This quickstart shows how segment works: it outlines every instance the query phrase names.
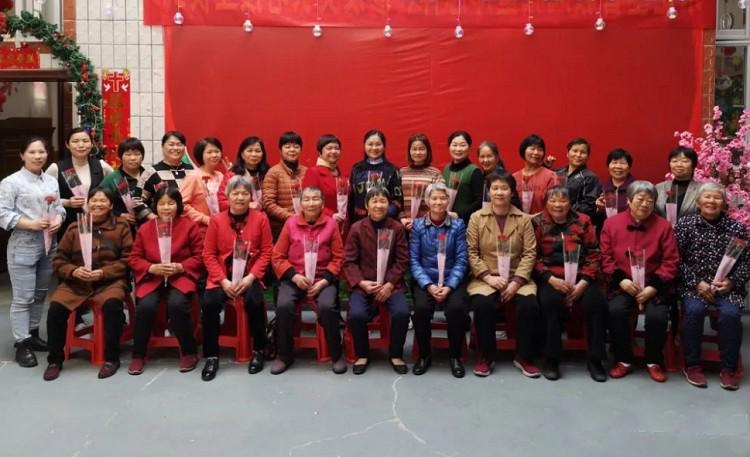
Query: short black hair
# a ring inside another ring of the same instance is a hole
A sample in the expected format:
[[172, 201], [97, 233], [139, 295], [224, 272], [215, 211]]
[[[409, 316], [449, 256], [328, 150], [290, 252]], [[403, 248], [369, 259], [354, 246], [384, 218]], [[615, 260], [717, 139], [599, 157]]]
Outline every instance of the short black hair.
[[154, 195], [152, 201], [152, 210], [154, 214], [158, 214], [157, 210], [157, 206], [162, 197], [166, 196], [171, 199], [175, 201], [177, 205], [177, 210], [176, 215], [181, 216], [184, 210], [184, 206], [181, 193], [180, 194], [179, 188], [174, 186], [164, 185], [157, 190]]
[[333, 134], [323, 134], [319, 139], [317, 143], [316, 148], [319, 154], [322, 153], [323, 148], [327, 145], [331, 143], [336, 143], [341, 148], [341, 140]]
[[108, 200], [109, 200], [112, 205], [115, 201], [115, 196], [114, 192], [110, 189], [102, 186], [97, 186], [99, 187], [95, 187], [88, 192], [87, 199], [91, 199], [96, 193], [103, 193]]
[[424, 144], [427, 152], [426, 157], [424, 162], [424, 166], [430, 166], [432, 162], [432, 150], [431, 145], [429, 139], [425, 134], [421, 133], [417, 133], [410, 136], [408, 140], [407, 153], [407, 162], [413, 166], [414, 164], [413, 160], [410, 154], [410, 151], [413, 144], [418, 141]]
[[683, 146], [678, 146], [669, 153], [668, 161], [678, 156], [683, 155], [690, 160], [692, 164], [693, 170], [697, 167], [698, 161], [698, 157], [696, 152], [694, 149]]
[[626, 150], [622, 148], [616, 148], [608, 153], [606, 163], [608, 165], [613, 161], [621, 159], [625, 159], [629, 166], [632, 167], [633, 159], [631, 154]]
[[186, 137], [182, 132], [174, 130], [170, 130], [172, 131], [166, 131], [161, 140], [161, 145], [164, 146], [165, 144], [169, 139], [169, 138], [174, 137], [178, 139], [183, 145], [187, 145], [187, 142]]
[[303, 143], [301, 136], [297, 133], [293, 131], [286, 131], [280, 135], [278, 144], [278, 148], [281, 149], [283, 145], [290, 143], [298, 145], [302, 149]]
[[23, 142], [20, 150], [20, 154], [23, 155], [31, 144], [38, 141], [42, 143], [46, 152], [49, 153], [49, 146], [46, 139], [39, 136], [33, 136], [28, 138]]
[[129, 137], [119, 143], [117, 150], [118, 157], [121, 159], [126, 151], [132, 150], [137, 151], [143, 156], [145, 156], [145, 149], [142, 142], [138, 138], [134, 137]]
[[77, 134], [78, 133], [86, 133], [89, 137], [93, 143], [93, 138], [89, 129], [84, 128], [80, 127], [76, 127], [68, 131], [66, 136], [65, 143], [69, 143], [73, 135]]
[[205, 150], [208, 145], [212, 145], [219, 149], [219, 150], [223, 155], [223, 147], [221, 141], [214, 137], [204, 137], [199, 140], [195, 145], [193, 151], [193, 155], [196, 162], [199, 166], [204, 166], [204, 161], [203, 157]]
[[546, 152], [546, 146], [543, 138], [536, 134], [530, 134], [521, 141], [519, 148], [519, 153], [521, 158], [525, 160], [525, 152], [528, 147], [535, 146], [539, 147], [542, 151]]
[[496, 181], [501, 181], [506, 183], [510, 188], [513, 195], [516, 189], [516, 181], [514, 177], [508, 171], [503, 170], [489, 173], [485, 178], [485, 182], [488, 188]]
[[385, 187], [381, 186], [372, 186], [367, 192], [365, 196], [365, 207], [373, 197], [378, 196], [384, 196], [390, 203], [391, 199], [390, 193]]
[[469, 146], [470, 148], [472, 144], [472, 138], [470, 134], [466, 131], [464, 130], [456, 130], [449, 135], [448, 139], [448, 143], [450, 146], [450, 144], [453, 140], [454, 139], [460, 136], [464, 138]]
[[578, 145], [585, 145], [587, 150], [587, 152], [590, 156], [591, 152], [591, 145], [588, 140], [582, 137], [577, 137], [568, 142], [566, 146], [566, 150], [569, 151], [573, 146]]

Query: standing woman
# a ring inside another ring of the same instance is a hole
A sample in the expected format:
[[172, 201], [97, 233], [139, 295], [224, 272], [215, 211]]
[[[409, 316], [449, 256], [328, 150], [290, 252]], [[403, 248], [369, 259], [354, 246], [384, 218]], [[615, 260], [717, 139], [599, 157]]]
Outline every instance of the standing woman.
[[135, 243], [128, 262], [134, 274], [136, 303], [135, 330], [132, 360], [128, 368], [128, 374], [137, 375], [143, 373], [148, 344], [161, 299], [165, 299], [170, 326], [178, 340], [180, 347], [180, 372], [188, 372], [194, 369], [198, 361], [196, 343], [193, 334], [193, 324], [191, 320], [191, 303], [198, 288], [198, 281], [203, 271], [202, 251], [203, 247], [203, 237], [198, 226], [183, 213], [184, 209], [180, 191], [174, 188], [162, 187], [155, 193], [153, 210], [159, 219], [172, 218], [171, 233], [171, 248], [170, 263], [162, 263], [160, 252], [157, 228], [157, 219], [150, 220], [143, 224], [137, 233]]
[[600, 219], [604, 219], [605, 209], [605, 194], [612, 193], [616, 198], [616, 202], [618, 213], [628, 210], [627, 190], [629, 185], [636, 180], [631, 173], [633, 159], [630, 153], [624, 149], [619, 148], [611, 151], [607, 157], [607, 162], [609, 179], [600, 182], [603, 194], [596, 201], [597, 212]]
[[[219, 368], [219, 344], [220, 314], [227, 300], [233, 300], [238, 297], [243, 300], [249, 323], [249, 329], [253, 339], [253, 355], [247, 370], [251, 375], [260, 372], [264, 365], [263, 352], [266, 342], [265, 326], [266, 316], [261, 280], [270, 262], [273, 247], [269, 221], [264, 211], [250, 211], [252, 186], [243, 176], [233, 176], [227, 185], [226, 191], [229, 202], [229, 209], [210, 219], [204, 242], [203, 260], [208, 273], [208, 279], [202, 305], [203, 353], [206, 360], [202, 373], [202, 380], [207, 381], [213, 380]], [[236, 239], [248, 242], [250, 250], [242, 279], [236, 284], [232, 283], [232, 270], [233, 248]]]
[[480, 169], [485, 177], [493, 172], [500, 173], [506, 170], [504, 163], [500, 157], [500, 152], [496, 143], [492, 141], [486, 140], [480, 143], [477, 149], [477, 153], [478, 165]]
[[467, 131], [455, 131], [448, 137], [449, 151], [452, 160], [443, 170], [443, 178], [448, 188], [457, 191], [451, 212], [467, 223], [472, 213], [482, 208], [482, 203], [485, 185], [485, 180], [482, 171], [472, 163], [468, 157], [473, 140]]
[[303, 143], [300, 135], [292, 131], [287, 131], [280, 136], [278, 145], [282, 160], [269, 170], [263, 182], [262, 193], [263, 207], [267, 213], [270, 222], [273, 239], [276, 240], [287, 219], [295, 214], [293, 202], [294, 192], [301, 191], [301, 182], [306, 172], [307, 168], [299, 163]]
[[397, 218], [403, 206], [403, 197], [400, 173], [396, 167], [386, 159], [386, 139], [383, 132], [373, 128], [364, 134], [364, 159], [353, 166], [350, 176], [350, 193], [348, 201], [348, 209], [349, 225], [367, 216], [367, 211], [365, 202], [367, 193], [371, 188], [378, 186], [386, 189], [390, 197], [390, 204], [388, 208], [387, 217]]
[[404, 197], [404, 206], [400, 216], [401, 222], [407, 230], [411, 230], [413, 222], [411, 218], [412, 210], [412, 205], [418, 205], [417, 218], [423, 217], [428, 211], [425, 192], [432, 183], [443, 182], [441, 171], [432, 166], [432, 149], [428, 137], [420, 132], [409, 137], [407, 151], [407, 161], [409, 165], [400, 169], [401, 178]]
[[317, 144], [318, 158], [315, 166], [307, 169], [302, 184], [303, 189], [310, 187], [319, 189], [322, 193], [323, 201], [324, 205], [323, 210], [323, 214], [332, 218], [340, 225], [346, 220], [346, 214], [339, 214], [338, 209], [337, 197], [339, 184], [336, 182], [340, 180], [347, 182], [345, 177], [342, 174], [337, 164], [341, 156], [341, 140], [334, 135], [330, 134], [325, 134], [319, 139]]
[[224, 176], [218, 169], [223, 160], [223, 148], [221, 142], [215, 137], [205, 137], [197, 142], [193, 151], [194, 158], [199, 167], [196, 171], [187, 177], [180, 189], [186, 215], [199, 226], [202, 236], [207, 228], [210, 217], [220, 211], [218, 197], [219, 188]]
[[587, 166], [591, 151], [591, 144], [584, 138], [578, 137], [570, 141], [567, 145], [567, 155], [568, 163], [567, 167], [561, 168], [556, 171], [567, 176], [566, 184], [572, 211], [585, 214], [592, 219], [596, 216], [596, 201], [599, 197], [601, 193], [601, 189], [598, 177]]
[[693, 149], [682, 146], [679, 146], [669, 153], [669, 162], [670, 172], [673, 176], [673, 180], [666, 180], [655, 185], [659, 196], [656, 202], [656, 212], [663, 217], [667, 217], [666, 204], [674, 202], [677, 206], [677, 219], [687, 215], [696, 214], [696, 205], [697, 191], [701, 184], [693, 180], [694, 170], [698, 163], [698, 156]]
[[[369, 364], [369, 339], [367, 325], [377, 314], [378, 303], [387, 304], [390, 317], [391, 330], [389, 352], [391, 366], [397, 374], [407, 374], [408, 368], [403, 359], [403, 348], [408, 328], [410, 309], [406, 301], [404, 276], [408, 269], [409, 256], [405, 230], [401, 224], [388, 216], [390, 206], [388, 190], [376, 185], [367, 192], [364, 200], [369, 215], [352, 226], [345, 244], [343, 270], [351, 291], [349, 315], [349, 326], [351, 330], [357, 359], [352, 368], [354, 375], [364, 374]], [[391, 230], [392, 237], [390, 242], [383, 283], [377, 282], [377, 252], [381, 241], [377, 232], [381, 229]]]
[[545, 167], [545, 160], [546, 148], [544, 140], [536, 134], [532, 134], [523, 139], [519, 148], [519, 153], [524, 162], [523, 168], [512, 174], [516, 182], [516, 187], [523, 203], [524, 191], [531, 192], [531, 201], [528, 210], [528, 214], [536, 214], [544, 209], [544, 199], [548, 189], [557, 185], [557, 176], [555, 172]]
[[118, 188], [123, 180], [126, 184], [131, 197], [136, 194], [137, 184], [141, 174], [145, 170], [141, 165], [144, 159], [145, 153], [144, 146], [140, 140], [134, 137], [130, 137], [122, 141], [118, 146], [118, 155], [120, 159], [120, 164], [119, 168], [105, 177], [100, 186], [104, 187], [112, 191], [115, 198], [114, 208], [113, 210], [115, 215], [122, 217], [129, 223], [134, 232], [136, 221], [135, 214], [128, 211]]
[[130, 227], [124, 220], [116, 217], [112, 212], [114, 199], [112, 192], [99, 186], [88, 193], [87, 209], [92, 221], [91, 270], [85, 266], [77, 222], [70, 225], [60, 242], [53, 264], [59, 285], [50, 298], [50, 306], [47, 317], [47, 328], [49, 339], [48, 365], [42, 377], [48, 382], [58, 377], [63, 365], [67, 325], [70, 313], [90, 301], [93, 306], [100, 306], [104, 317], [105, 362], [97, 375], [101, 379], [108, 378], [116, 373], [120, 366], [120, 339], [125, 321], [123, 307], [128, 287], [127, 260], [133, 244]]
[[[261, 192], [262, 184], [269, 167], [266, 157], [266, 150], [262, 139], [256, 136], [247, 136], [241, 143], [239, 147], [236, 160], [228, 172], [225, 174], [219, 189], [219, 200], [220, 210], [224, 211], [228, 209], [229, 203], [226, 194], [226, 187], [228, 182], [232, 177], [237, 175], [242, 176], [252, 184], [256, 192]], [[250, 209], [262, 209], [262, 202], [253, 200], [250, 204]]]
[[[512, 189], [517, 185], [509, 173], [493, 174], [486, 178], [490, 186], [491, 205], [472, 214], [467, 230], [468, 258], [473, 277], [467, 288], [475, 315], [475, 323], [479, 346], [479, 355], [473, 374], [483, 377], [489, 376], [493, 370], [496, 351], [496, 327], [498, 307], [503, 307], [512, 301], [516, 307], [518, 346], [514, 364], [525, 376], [535, 378], [540, 376], [540, 371], [532, 362], [536, 354], [539, 311], [536, 294], [536, 285], [531, 277], [535, 262], [537, 245], [530, 216], [511, 204]], [[498, 239], [504, 239], [510, 260], [509, 270], [505, 278], [498, 269]]]
[[[47, 344], [39, 336], [39, 328], [52, 270], [51, 259], [54, 254], [56, 242], [53, 235], [59, 230], [66, 214], [62, 205], [57, 181], [42, 171], [48, 157], [47, 145], [43, 139], [36, 137], [26, 141], [19, 156], [23, 164], [21, 169], [0, 181], [0, 227], [7, 231], [12, 231], [7, 248], [8, 269], [12, 287], [12, 296], [10, 308], [10, 321], [16, 349], [15, 359], [21, 367], [32, 367], [38, 364], [33, 350], [42, 351], [47, 350]], [[45, 253], [44, 229], [50, 234], [51, 244], [49, 252]], [[46, 212], [59, 216], [59, 221], [52, 222], [44, 216]]]
[[49, 166], [46, 172], [58, 181], [62, 203], [66, 210], [67, 216], [58, 234], [61, 238], [69, 225], [76, 221], [76, 214], [81, 213], [86, 201], [85, 197], [75, 197], [63, 174], [70, 171], [75, 173], [80, 181], [87, 195], [91, 189], [99, 187], [105, 176], [113, 172], [112, 167], [104, 161], [96, 159], [91, 153], [94, 147], [93, 138], [87, 130], [79, 127], [69, 131], [66, 140], [66, 147], [69, 153], [64, 159]]

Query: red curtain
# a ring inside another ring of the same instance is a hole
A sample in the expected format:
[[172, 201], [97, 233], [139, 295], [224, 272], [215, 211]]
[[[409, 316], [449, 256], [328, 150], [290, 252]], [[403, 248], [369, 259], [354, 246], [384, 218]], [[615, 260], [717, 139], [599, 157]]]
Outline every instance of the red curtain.
[[468, 30], [464, 40], [455, 40], [450, 29], [400, 28], [391, 40], [383, 38], [382, 29], [324, 28], [323, 38], [314, 39], [309, 28], [259, 28], [249, 35], [239, 27], [203, 27], [165, 27], [167, 127], [185, 131], [191, 146], [200, 136], [219, 136], [232, 160], [242, 137], [253, 134], [264, 137], [271, 163], [278, 161], [277, 138], [283, 130], [296, 130], [304, 137], [303, 163], [315, 164], [315, 142], [321, 134], [333, 132], [343, 140], [343, 165], [345, 170], [362, 157], [362, 133], [371, 128], [380, 128], [387, 134], [387, 157], [399, 164], [405, 164], [406, 140], [411, 133], [424, 132], [432, 139], [435, 164], [441, 166], [448, 161], [447, 136], [455, 129], [469, 130], [476, 142], [490, 138], [499, 144], [503, 159], [512, 171], [522, 164], [517, 150], [522, 137], [533, 132], [542, 135], [561, 166], [565, 161], [565, 145], [572, 137], [583, 136], [593, 143], [592, 169], [606, 177], [605, 156], [614, 147], [625, 147], [635, 156], [634, 174], [642, 179], [661, 180], [668, 169], [666, 155], [676, 144], [673, 133], [683, 129], [700, 130], [703, 35], [699, 29], [653, 29], [629, 30], [613, 27], [600, 34], [590, 29], [539, 29], [533, 37], [526, 37], [520, 30], [481, 28]]

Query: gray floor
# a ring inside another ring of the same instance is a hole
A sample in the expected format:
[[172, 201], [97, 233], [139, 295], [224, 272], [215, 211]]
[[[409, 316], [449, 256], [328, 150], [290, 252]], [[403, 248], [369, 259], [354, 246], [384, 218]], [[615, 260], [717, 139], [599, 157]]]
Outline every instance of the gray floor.
[[[674, 373], [663, 386], [650, 381], [642, 368], [626, 379], [597, 384], [590, 380], [581, 357], [572, 354], [563, 366], [564, 378], [557, 382], [526, 379], [505, 358], [491, 377], [482, 379], [470, 375], [460, 381], [449, 376], [445, 353], [436, 353], [437, 365], [423, 377], [394, 375], [382, 353], [364, 376], [334, 376], [327, 365], [315, 364], [312, 353], [301, 353], [290, 372], [272, 377], [267, 371], [250, 377], [245, 366], [235, 365], [226, 357], [216, 381], [203, 383], [198, 372], [179, 374], [174, 352], [149, 362], [143, 376], [129, 376], [124, 369], [108, 380], [97, 380], [96, 371], [82, 356], [67, 362], [59, 380], [51, 383], [43, 382], [44, 355], [40, 354], [40, 366], [28, 370], [15, 365], [8, 319], [9, 287], [7, 276], [0, 276], [0, 398], [4, 413], [0, 417], [0, 456], [245, 456], [621, 456], [689, 456], [746, 457], [750, 455], [750, 383], [734, 394], [720, 389], [716, 372], [710, 373], [708, 390], [695, 389]], [[130, 354], [123, 352], [123, 363], [126, 367]], [[744, 354], [750, 354], [750, 344], [744, 343]]]

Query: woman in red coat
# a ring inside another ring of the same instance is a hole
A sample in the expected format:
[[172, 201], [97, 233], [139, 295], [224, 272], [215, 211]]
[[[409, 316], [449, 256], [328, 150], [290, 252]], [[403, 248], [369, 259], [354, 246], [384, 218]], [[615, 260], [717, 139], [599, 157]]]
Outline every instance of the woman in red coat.
[[[128, 262], [135, 278], [135, 293], [137, 301], [133, 354], [128, 370], [130, 375], [138, 375], [143, 372], [149, 339], [160, 302], [165, 298], [167, 303], [167, 313], [173, 330], [180, 344], [180, 372], [190, 372], [196, 367], [198, 360], [190, 312], [194, 295], [197, 290], [197, 282], [202, 270], [202, 239], [198, 225], [183, 214], [184, 208], [182, 199], [179, 189], [165, 186], [157, 191], [153, 200], [154, 204], [153, 211], [159, 217], [149, 220], [141, 226], [137, 233], [135, 243]], [[157, 221], [171, 218], [171, 254], [170, 263], [162, 263], [160, 252], [157, 228]]]
[[338, 209], [338, 192], [340, 186], [348, 186], [348, 178], [344, 177], [337, 164], [341, 156], [341, 141], [335, 135], [325, 134], [318, 139], [317, 148], [319, 156], [314, 167], [308, 168], [302, 182], [302, 188], [314, 187], [321, 190], [324, 205], [323, 214], [332, 218], [340, 225], [344, 223], [346, 216], [346, 207], [342, 213]]
[[[214, 379], [219, 367], [219, 344], [220, 314], [226, 301], [239, 297], [243, 298], [246, 311], [248, 315], [254, 350], [248, 369], [249, 374], [259, 373], [263, 368], [263, 351], [265, 347], [265, 310], [261, 280], [270, 262], [273, 245], [269, 221], [264, 212], [250, 209], [252, 186], [248, 180], [241, 176], [233, 176], [225, 187], [230, 207], [212, 218], [209, 223], [204, 243], [203, 259], [208, 273], [208, 278], [203, 303], [203, 351], [206, 361], [202, 374], [202, 380], [209, 381]], [[233, 249], [236, 240], [241, 240], [249, 243], [249, 252], [246, 265], [241, 278], [236, 284], [232, 282]]]

